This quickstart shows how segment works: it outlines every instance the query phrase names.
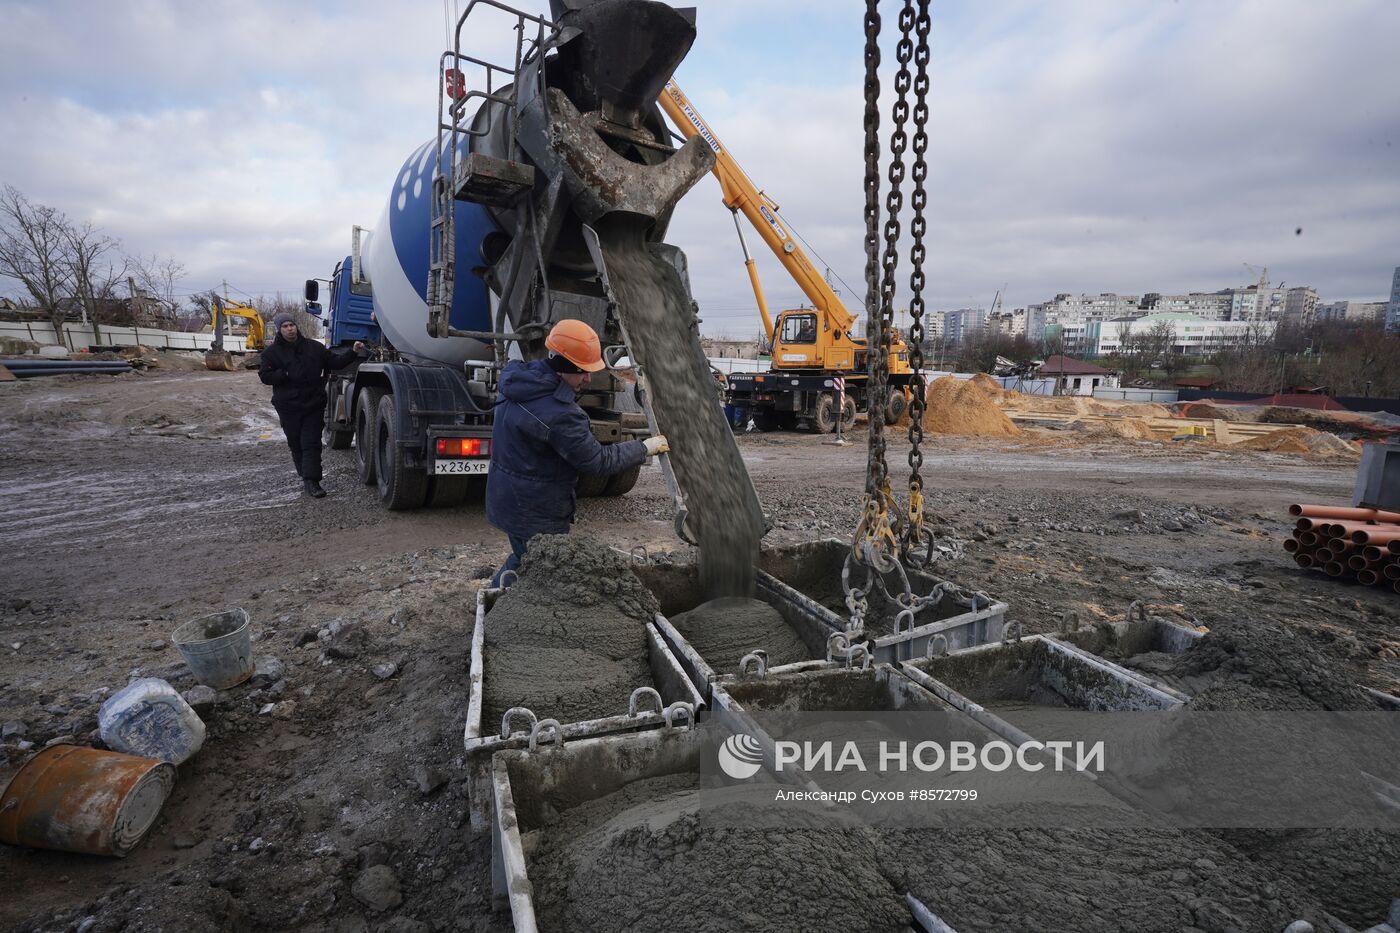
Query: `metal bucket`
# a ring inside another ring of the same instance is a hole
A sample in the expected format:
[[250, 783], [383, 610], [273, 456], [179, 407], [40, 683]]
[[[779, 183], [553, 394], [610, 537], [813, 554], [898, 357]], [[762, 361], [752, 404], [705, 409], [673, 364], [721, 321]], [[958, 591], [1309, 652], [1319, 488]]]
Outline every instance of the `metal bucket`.
[[167, 762], [60, 743], [36, 754], [13, 778], [0, 796], [0, 843], [89, 854], [124, 857], [141, 842], [153, 826], [175, 783], [175, 768]]
[[250, 619], [246, 609], [236, 608], [196, 618], [183, 624], [172, 633], [173, 642], [191, 669], [198, 682], [217, 689], [228, 689], [251, 678], [255, 668], [250, 635]]

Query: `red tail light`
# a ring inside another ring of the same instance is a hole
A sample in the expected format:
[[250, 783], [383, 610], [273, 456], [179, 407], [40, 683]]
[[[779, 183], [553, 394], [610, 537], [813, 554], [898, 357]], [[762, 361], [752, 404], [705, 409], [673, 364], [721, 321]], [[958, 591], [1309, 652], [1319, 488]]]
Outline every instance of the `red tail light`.
[[436, 454], [440, 457], [474, 457], [489, 456], [490, 450], [490, 441], [486, 439], [474, 438], [437, 438], [436, 443]]

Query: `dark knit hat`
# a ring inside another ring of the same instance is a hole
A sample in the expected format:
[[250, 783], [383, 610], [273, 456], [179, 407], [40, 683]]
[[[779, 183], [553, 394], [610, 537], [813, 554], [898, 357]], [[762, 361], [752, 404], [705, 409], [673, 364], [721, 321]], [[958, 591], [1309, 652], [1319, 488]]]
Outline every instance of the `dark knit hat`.
[[294, 315], [289, 312], [281, 312], [274, 316], [273, 322], [274, 326], [279, 329], [285, 323], [289, 322], [296, 323]]

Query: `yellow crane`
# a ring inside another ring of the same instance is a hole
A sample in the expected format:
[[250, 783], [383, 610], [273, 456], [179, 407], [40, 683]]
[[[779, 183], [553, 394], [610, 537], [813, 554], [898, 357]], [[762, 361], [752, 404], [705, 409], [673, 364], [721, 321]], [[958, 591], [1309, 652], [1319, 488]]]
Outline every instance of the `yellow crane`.
[[[730, 375], [730, 403], [751, 414], [760, 429], [804, 427], [823, 433], [835, 429], [833, 378], [842, 377], [847, 407], [841, 414], [848, 423], [866, 404], [869, 358], [867, 341], [854, 335], [856, 319], [797, 242], [774, 201], [754, 184], [673, 79], [666, 84], [658, 103], [684, 137], [702, 137], [716, 155], [713, 172], [721, 186], [723, 203], [733, 214], [747, 270], [772, 355], [770, 373], [735, 373]], [[749, 252], [739, 217], [742, 213], [813, 305], [782, 311], [775, 320], [771, 317], [755, 263]], [[889, 362], [892, 391], [886, 420], [892, 423], [904, 412], [910, 378], [908, 346], [895, 334]]]

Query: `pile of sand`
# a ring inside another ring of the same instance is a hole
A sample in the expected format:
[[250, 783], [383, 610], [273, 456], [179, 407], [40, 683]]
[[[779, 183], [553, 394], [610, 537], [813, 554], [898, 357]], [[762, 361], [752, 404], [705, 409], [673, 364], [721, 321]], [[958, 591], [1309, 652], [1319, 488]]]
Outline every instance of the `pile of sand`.
[[650, 672], [645, 626], [659, 610], [659, 605], [620, 555], [601, 543], [583, 536], [544, 535], [533, 538], [521, 566], [519, 580], [497, 600], [485, 619], [484, 728], [495, 730], [504, 711], [517, 705], [531, 709], [540, 719], [553, 718], [566, 723], [624, 713], [633, 688], [654, 685]]
[[932, 383], [927, 390], [924, 424], [925, 430], [945, 434], [967, 436], [1019, 436], [1022, 432], [1006, 415], [985, 387], [975, 379], [963, 381], [951, 376], [945, 376]]
[[1153, 440], [1159, 437], [1147, 421], [1126, 417], [1109, 421], [1093, 421], [1079, 422], [1073, 425], [1073, 429], [1081, 434], [1093, 437], [1107, 437], [1140, 440]]
[[1232, 445], [1236, 449], [1272, 452], [1305, 454], [1330, 459], [1349, 459], [1359, 457], [1359, 451], [1351, 444], [1335, 435], [1305, 427], [1296, 427], [1273, 432]]

